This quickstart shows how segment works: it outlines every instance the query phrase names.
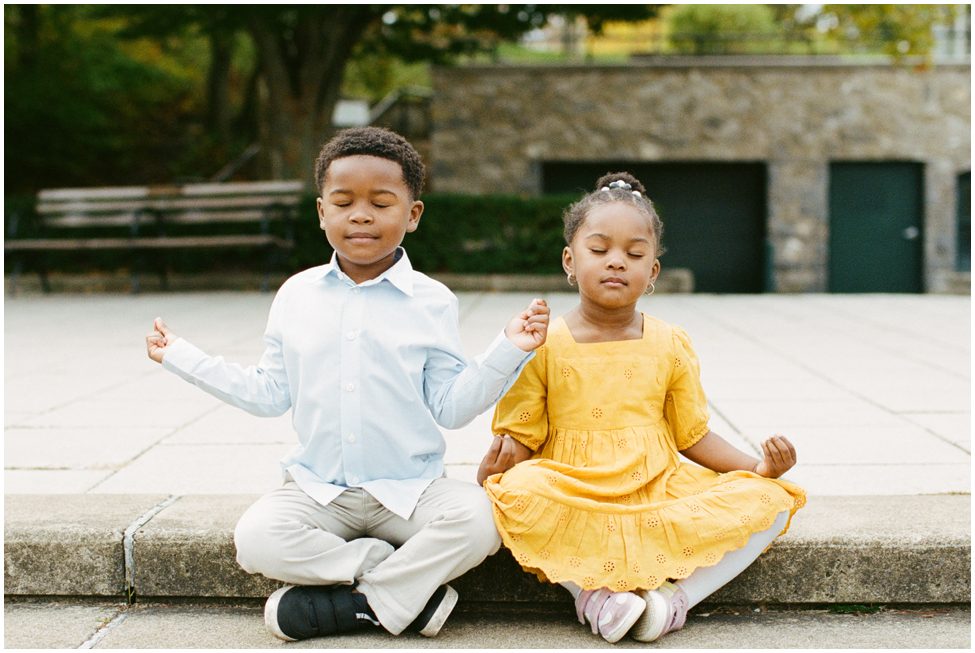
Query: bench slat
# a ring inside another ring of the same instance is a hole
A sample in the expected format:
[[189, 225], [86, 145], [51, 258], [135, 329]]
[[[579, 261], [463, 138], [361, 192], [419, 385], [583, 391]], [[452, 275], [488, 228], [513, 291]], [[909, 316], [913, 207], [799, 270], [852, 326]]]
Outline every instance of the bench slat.
[[[130, 214], [118, 214], [106, 216], [94, 216], [83, 214], [73, 214], [52, 218], [43, 218], [44, 225], [48, 227], [65, 228], [100, 227], [127, 227], [132, 224], [134, 216]], [[152, 220], [149, 216], [141, 217], [139, 224], [151, 224]]]
[[121, 213], [130, 214], [140, 210], [165, 212], [192, 209], [218, 210], [251, 207], [268, 207], [281, 206], [290, 209], [300, 203], [302, 195], [267, 196], [258, 196], [215, 198], [209, 197], [203, 198], [143, 199], [124, 201], [115, 200], [102, 202], [82, 201], [75, 201], [60, 203], [38, 203], [37, 210], [41, 215], [71, 214], [86, 214]]
[[[249, 222], [258, 222], [264, 220], [265, 212], [259, 209], [247, 210], [201, 211], [186, 211], [178, 213], [167, 214], [162, 221], [166, 224], [195, 224]], [[109, 215], [72, 214], [43, 218], [45, 226], [55, 228], [130, 226], [134, 218], [133, 213], [124, 213]], [[152, 225], [155, 219], [150, 215], [144, 214], [139, 217], [139, 225]], [[288, 217], [271, 210], [268, 216], [273, 221]]]
[[129, 199], [144, 198], [149, 196], [148, 187], [106, 187], [104, 188], [81, 188], [47, 189], [38, 192], [38, 198], [39, 202], [57, 201], [61, 202], [66, 201], [96, 200], [109, 199]]
[[217, 196], [223, 195], [270, 194], [283, 194], [294, 193], [301, 194], [304, 190], [304, 183], [297, 180], [286, 180], [282, 181], [210, 183], [188, 184], [182, 187], [184, 195], [189, 196], [210, 195]]
[[283, 248], [293, 248], [293, 243], [277, 236], [263, 235], [240, 235], [238, 236], [196, 236], [128, 239], [123, 238], [75, 239], [43, 239], [5, 240], [4, 245], [5, 250], [16, 251], [56, 251], [104, 249], [156, 249], [274, 245]]
[[304, 188], [302, 181], [290, 180], [286, 181], [206, 183], [166, 186], [46, 189], [38, 192], [39, 202], [61, 202], [95, 200], [136, 199], [188, 196], [235, 196], [261, 194], [301, 194]]

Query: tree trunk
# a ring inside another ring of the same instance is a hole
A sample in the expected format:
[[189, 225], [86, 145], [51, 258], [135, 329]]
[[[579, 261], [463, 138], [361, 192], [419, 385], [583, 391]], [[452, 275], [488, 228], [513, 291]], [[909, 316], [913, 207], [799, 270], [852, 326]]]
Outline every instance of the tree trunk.
[[231, 117], [229, 84], [233, 50], [233, 35], [214, 28], [209, 35], [211, 55], [211, 59], [207, 83], [207, 107], [206, 126], [212, 133], [216, 134], [221, 145], [226, 146], [230, 138], [231, 130]]
[[314, 163], [323, 140], [331, 136], [333, 130], [331, 119], [339, 96], [345, 68], [354, 47], [370, 23], [381, 15], [377, 10], [367, 5], [333, 5], [324, 16], [319, 8], [317, 13], [302, 16], [294, 25], [281, 29], [269, 20], [249, 20], [248, 29], [259, 52], [265, 86], [259, 129], [265, 165], [272, 179], [304, 179], [309, 189], [314, 188]]

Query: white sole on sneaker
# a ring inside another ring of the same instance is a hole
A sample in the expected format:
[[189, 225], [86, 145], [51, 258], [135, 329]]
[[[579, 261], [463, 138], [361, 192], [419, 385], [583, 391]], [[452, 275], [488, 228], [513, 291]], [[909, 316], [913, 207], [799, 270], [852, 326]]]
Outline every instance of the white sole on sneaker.
[[637, 590], [636, 594], [645, 600], [647, 608], [631, 629], [630, 634], [633, 639], [644, 642], [653, 642], [661, 636], [670, 616], [668, 600], [659, 592], [650, 590]]
[[[633, 596], [641, 600], [637, 603], [634, 599], [630, 599], [621, 593], [610, 599], [615, 605], [604, 606], [600, 615], [610, 609], [606, 619], [600, 618], [598, 629], [601, 636], [609, 643], [615, 643], [622, 639], [646, 611], [645, 599], [634, 593]], [[627, 612], [613, 630], [608, 632], [603, 632], [603, 626], [612, 621], [615, 610], [623, 609], [628, 601], [631, 605], [625, 608]]]
[[432, 637], [438, 634], [458, 600], [458, 594], [453, 588], [448, 585], [443, 599], [430, 619], [420, 632], [421, 636]]
[[294, 586], [290, 585], [286, 585], [273, 593], [267, 600], [264, 611], [264, 619], [267, 630], [274, 636], [285, 641], [296, 641], [295, 639], [284, 634], [280, 629], [277, 619], [277, 612], [278, 606], [283, 595]]

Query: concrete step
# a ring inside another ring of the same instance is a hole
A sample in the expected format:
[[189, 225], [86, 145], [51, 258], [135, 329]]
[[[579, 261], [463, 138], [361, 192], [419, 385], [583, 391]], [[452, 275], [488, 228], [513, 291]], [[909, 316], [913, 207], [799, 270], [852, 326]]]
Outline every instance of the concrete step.
[[[259, 497], [251, 495], [85, 495], [6, 495], [5, 500], [5, 594], [10, 596], [111, 597], [145, 600], [184, 597], [249, 599], [267, 597], [280, 583], [245, 573], [236, 565], [232, 531], [242, 512]], [[970, 495], [934, 495], [930, 496], [831, 497], [813, 496], [794, 519], [789, 533], [779, 539], [751, 567], [709, 599], [714, 603], [739, 604], [942, 604], [971, 602], [970, 526], [971, 504]], [[465, 602], [506, 603], [569, 602], [569, 594], [522, 571], [508, 552], [504, 549], [452, 583]]]

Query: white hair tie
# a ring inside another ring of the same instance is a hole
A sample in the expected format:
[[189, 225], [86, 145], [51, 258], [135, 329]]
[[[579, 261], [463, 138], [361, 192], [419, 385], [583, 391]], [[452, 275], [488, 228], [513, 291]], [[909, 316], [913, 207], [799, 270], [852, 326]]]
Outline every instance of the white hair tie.
[[639, 198], [643, 198], [640, 192], [636, 190], [632, 190], [632, 186], [628, 183], [621, 180], [617, 180], [612, 182], [607, 186], [603, 187], [599, 190], [608, 192], [612, 189], [617, 188], [625, 190], [631, 190], [632, 194]]

